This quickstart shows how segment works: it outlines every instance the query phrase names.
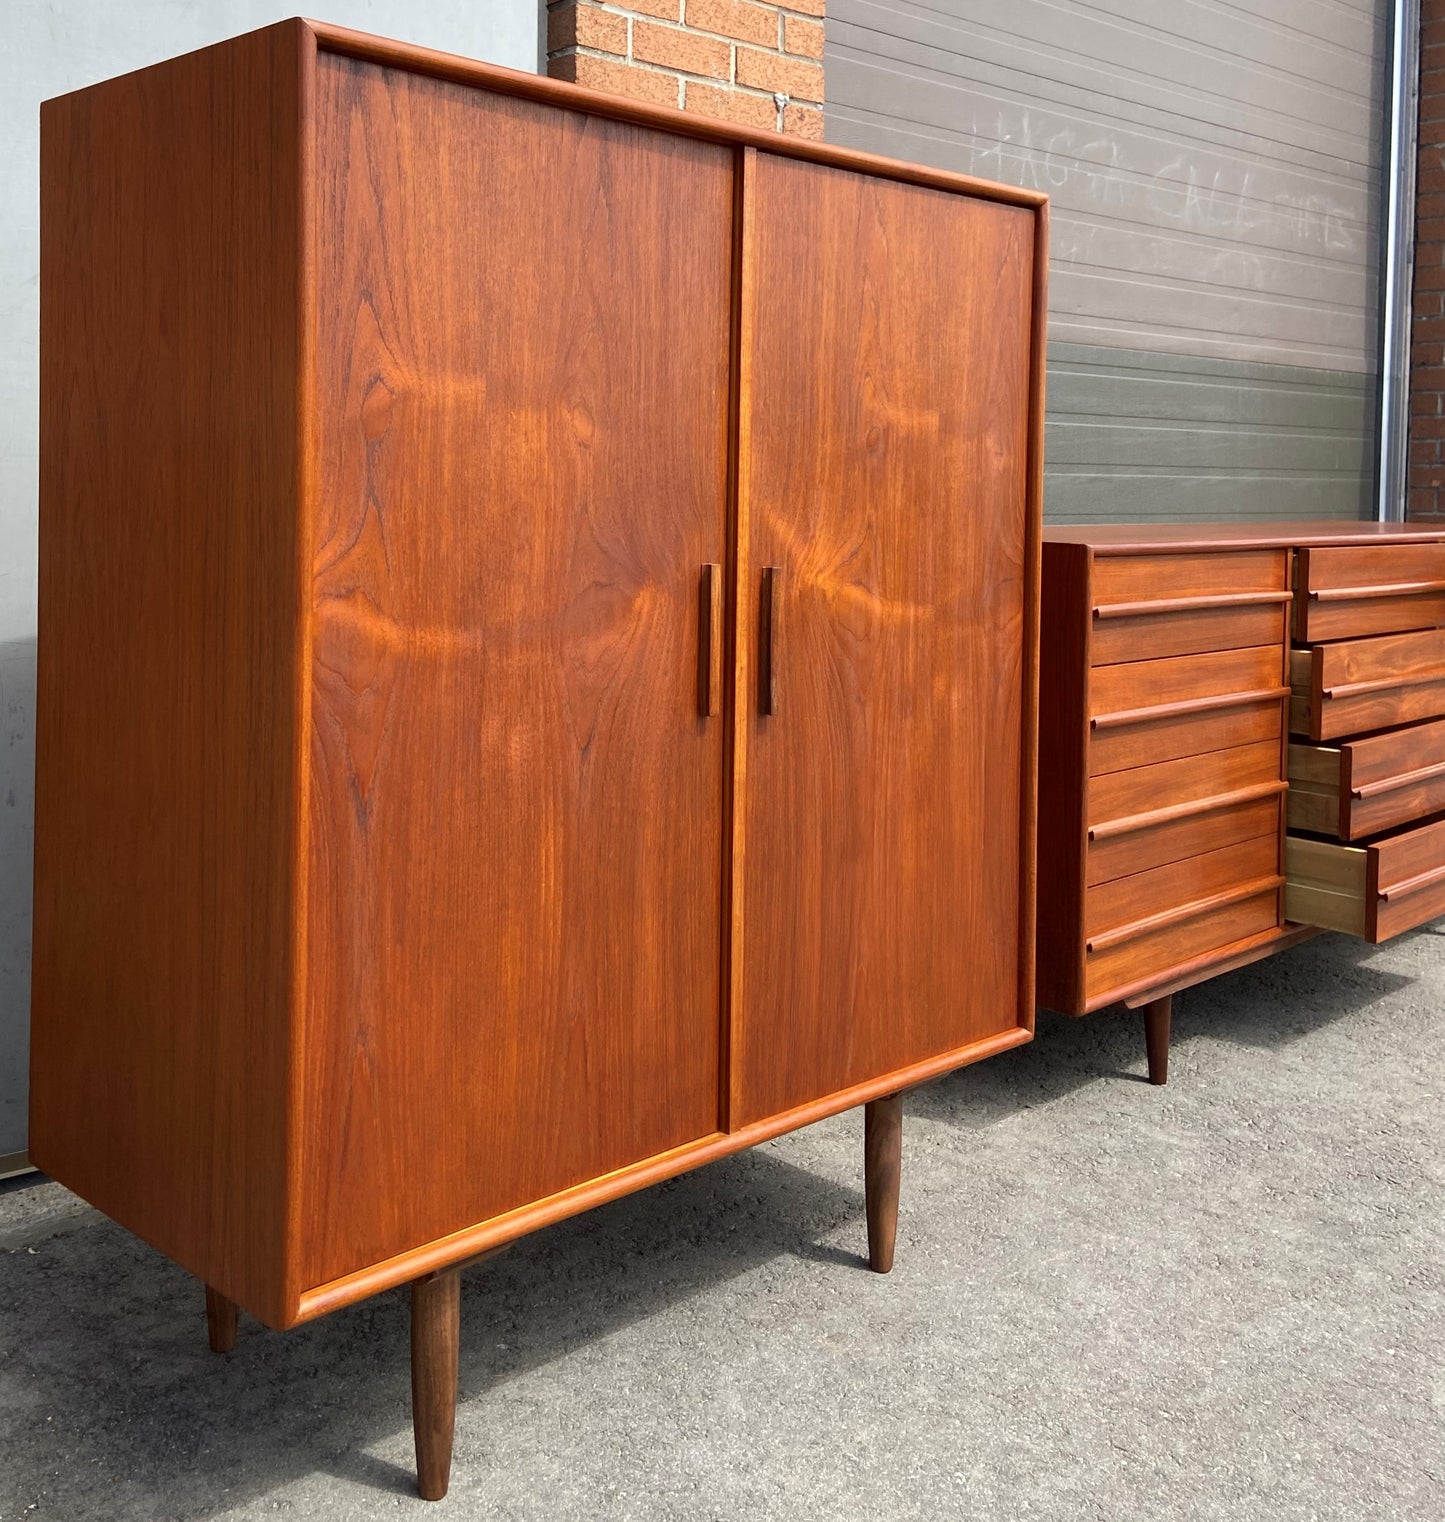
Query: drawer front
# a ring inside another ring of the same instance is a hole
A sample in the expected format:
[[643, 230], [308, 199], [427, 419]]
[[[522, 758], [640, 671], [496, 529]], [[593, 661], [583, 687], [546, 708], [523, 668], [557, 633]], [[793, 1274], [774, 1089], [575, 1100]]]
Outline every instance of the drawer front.
[[1362, 839], [1445, 810], [1445, 721], [1437, 720], [1343, 743], [1336, 747], [1292, 744], [1289, 749], [1288, 821], [1290, 828], [1330, 834], [1347, 841]]
[[1285, 696], [1282, 646], [1275, 645], [1121, 663], [1095, 668], [1090, 675], [1090, 718], [1093, 731], [1186, 714], [1218, 712], [1244, 701]]
[[1445, 543], [1429, 541], [1417, 544], [1362, 546], [1312, 547], [1300, 550], [1296, 562], [1295, 638], [1312, 642], [1438, 627], [1445, 623]]
[[1278, 792], [1267, 796], [1176, 818], [1089, 842], [1086, 859], [1086, 882], [1089, 887], [1266, 834], [1278, 835], [1282, 802]]
[[1354, 934], [1378, 943], [1445, 914], [1445, 820], [1400, 832], [1364, 847], [1292, 837], [1286, 838], [1286, 919]]
[[1382, 941], [1445, 914], [1445, 820], [1397, 834], [1367, 847], [1367, 932], [1371, 941]]
[[1250, 550], [1200, 554], [1095, 555], [1093, 577], [1095, 606], [1141, 603], [1170, 603], [1178, 599], [1209, 597], [1237, 599], [1243, 594], [1287, 591], [1285, 551], [1279, 550]]
[[1268, 592], [1216, 598], [1182, 598], [1152, 603], [1101, 604], [1094, 607], [1090, 651], [1091, 664], [1098, 666], [1173, 656], [1267, 645], [1280, 646], [1285, 642], [1288, 592]]
[[1222, 906], [1223, 900], [1237, 901], [1281, 884], [1280, 840], [1276, 830], [1246, 841], [1176, 861], [1150, 870], [1102, 883], [1087, 890], [1085, 919], [1086, 949], [1093, 953]]
[[1267, 741], [1093, 777], [1088, 784], [1088, 812], [1089, 840], [1098, 841], [1255, 798], [1278, 795], [1284, 791], [1279, 744]]
[[1222, 952], [1239, 942], [1274, 929], [1279, 923], [1279, 889], [1270, 885], [1258, 893], [1235, 902], [1227, 902], [1192, 917], [1085, 955], [1085, 1000], [1094, 1001], [1106, 995], [1122, 997], [1150, 981], [1165, 978], [1185, 963], [1215, 951]]
[[1325, 740], [1445, 716], [1445, 630], [1430, 630], [1321, 645], [1293, 652], [1291, 659], [1291, 730], [1317, 740]]
[[1089, 746], [1089, 769], [1092, 776], [1264, 741], [1273, 741], [1278, 748], [1284, 724], [1282, 701], [1275, 697], [1240, 701], [1229, 705], [1092, 729]]

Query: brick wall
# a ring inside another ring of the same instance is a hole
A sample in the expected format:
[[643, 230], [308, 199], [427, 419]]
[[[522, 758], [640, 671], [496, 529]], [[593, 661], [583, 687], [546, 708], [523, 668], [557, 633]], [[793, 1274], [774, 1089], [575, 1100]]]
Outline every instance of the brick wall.
[[1412, 519], [1445, 520], [1445, 370], [1445, 0], [1422, 0], [1415, 262], [1412, 309], [1408, 494], [1407, 515]]
[[824, 0], [787, 0], [786, 4], [758, 3], [752, 0], [555, 0], [548, 7], [548, 72], [553, 77], [749, 125], [817, 139], [822, 138]]

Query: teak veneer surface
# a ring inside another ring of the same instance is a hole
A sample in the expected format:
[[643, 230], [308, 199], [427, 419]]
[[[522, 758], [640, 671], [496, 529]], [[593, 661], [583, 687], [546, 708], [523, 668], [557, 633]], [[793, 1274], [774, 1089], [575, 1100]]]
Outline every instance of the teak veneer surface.
[[[33, 1149], [38, 1163], [267, 1324], [282, 1327], [447, 1266], [606, 1199], [1028, 1040], [1032, 1027], [1035, 722], [1047, 203], [1042, 195], [765, 134], [298, 20], [46, 104], [43, 112], [41, 682], [38, 747]], [[758, 714], [760, 577], [773, 568], [773, 714]]]
[[[1022, 658], [1033, 613], [1020, 569], [1032, 560], [1027, 499], [1029, 327], [997, 321], [998, 312], [1030, 309], [1035, 219], [1025, 211], [760, 155], [751, 165], [743, 237], [745, 373], [740, 451], [739, 629], [752, 630], [765, 567], [775, 569], [774, 712], [765, 714], [744, 668], [738, 692], [738, 766], [746, 775], [737, 833], [739, 944], [735, 949], [732, 1121], [740, 1124], [1030, 1020], [1032, 954], [1015, 911], [1026, 886], [1018, 843], [1032, 804]], [[958, 503], [957, 511], [919, 511], [920, 503]]]
[[297, 378], [304, 364], [307, 270], [302, 188], [305, 81], [296, 26], [274, 28], [43, 104], [41, 115], [41, 509], [30, 1145], [33, 1161], [236, 1301], [276, 1324], [289, 1319], [300, 1284], [285, 1285], [295, 1070], [293, 1028], [303, 963], [301, 782], [306, 693], [303, 634], [310, 569], [295, 510], [309, 439]]

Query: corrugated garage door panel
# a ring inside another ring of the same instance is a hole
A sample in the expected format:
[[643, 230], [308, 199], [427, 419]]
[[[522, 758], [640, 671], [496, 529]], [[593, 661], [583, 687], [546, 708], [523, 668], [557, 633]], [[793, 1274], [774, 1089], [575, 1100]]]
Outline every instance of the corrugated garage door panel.
[[1358, 515], [1366, 509], [1372, 471], [1379, 206], [1384, 118], [1387, 0], [1101, 0], [1091, 4], [1020, 0], [830, 0], [827, 25], [828, 137], [835, 141], [1048, 190], [1053, 200], [1048, 514], [1052, 517]]

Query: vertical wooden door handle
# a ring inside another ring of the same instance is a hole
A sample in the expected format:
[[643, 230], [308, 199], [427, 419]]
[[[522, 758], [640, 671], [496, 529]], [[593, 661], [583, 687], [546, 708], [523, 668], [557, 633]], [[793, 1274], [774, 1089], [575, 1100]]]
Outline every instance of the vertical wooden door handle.
[[774, 715], [778, 710], [777, 646], [779, 635], [779, 599], [781, 567], [765, 566], [762, 570], [759, 657], [760, 708], [764, 715]]
[[704, 564], [701, 570], [699, 610], [698, 706], [700, 715], [705, 718], [714, 716], [719, 712], [722, 656], [722, 613], [721, 568], [718, 564]]

